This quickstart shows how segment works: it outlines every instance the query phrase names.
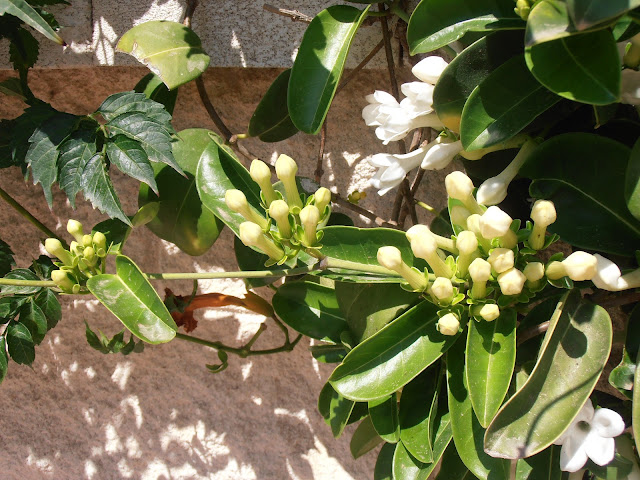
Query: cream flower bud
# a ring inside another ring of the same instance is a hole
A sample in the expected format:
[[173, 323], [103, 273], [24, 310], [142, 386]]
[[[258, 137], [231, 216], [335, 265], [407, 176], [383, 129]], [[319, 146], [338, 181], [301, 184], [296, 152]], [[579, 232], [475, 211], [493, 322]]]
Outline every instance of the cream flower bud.
[[416, 235], [411, 242], [411, 249], [416, 257], [426, 260], [436, 276], [437, 277], [445, 277], [450, 278], [453, 274], [450, 268], [439, 256], [437, 251], [438, 247], [436, 240], [430, 232], [428, 234]]
[[491, 249], [491, 241], [482, 236], [480, 223], [481, 215], [477, 214], [472, 214], [467, 218], [466, 223], [467, 229], [475, 234], [479, 243], [485, 251], [485, 252]]
[[315, 193], [314, 196], [315, 201], [315, 205], [321, 213], [322, 215], [325, 209], [325, 208], [331, 201], [331, 191], [324, 187], [320, 187]]
[[485, 260], [481, 258], [476, 258], [468, 267], [469, 274], [473, 282], [471, 293], [471, 297], [476, 299], [479, 298], [484, 298], [486, 294], [486, 284], [491, 275], [491, 265]]
[[58, 258], [64, 265], [72, 265], [73, 261], [72, 257], [69, 251], [65, 250], [61, 243], [58, 239], [52, 238], [47, 238], [45, 241], [45, 249], [49, 254], [54, 256]]
[[74, 286], [74, 282], [70, 279], [65, 271], [59, 270], [53, 270], [51, 273], [51, 278], [54, 283], [65, 292], [71, 292]]
[[619, 291], [628, 288], [636, 287], [639, 285], [630, 285], [626, 282], [622, 281], [622, 277], [620, 269], [615, 263], [604, 257], [598, 254], [593, 255], [597, 260], [597, 271], [595, 276], [591, 280], [597, 288], [609, 291]]
[[267, 164], [258, 159], [254, 159], [251, 164], [249, 172], [252, 178], [261, 188], [266, 205], [269, 206], [274, 200], [279, 199], [273, 188], [271, 181], [271, 172]]
[[449, 64], [441, 57], [437, 56], [429, 56], [412, 67], [412, 74], [422, 81], [430, 84], [435, 85], [442, 73]]
[[430, 235], [431, 233], [430, 229], [428, 226], [421, 224], [415, 224], [406, 231], [406, 236], [409, 241], [410, 242], [419, 236], [426, 235]]
[[295, 179], [298, 169], [296, 162], [289, 156], [281, 154], [276, 161], [275, 167], [277, 176], [282, 182], [285, 190], [287, 202], [291, 205], [302, 208], [302, 204]]
[[490, 206], [480, 218], [480, 232], [483, 237], [487, 239], [491, 239], [504, 236], [510, 230], [510, 226], [513, 220], [508, 214], [496, 206]]
[[466, 277], [470, 263], [474, 260], [479, 257], [478, 246], [478, 241], [476, 235], [470, 231], [461, 231], [456, 238], [456, 246], [459, 250], [459, 254], [457, 264], [457, 271], [456, 275], [461, 278]]
[[449, 165], [456, 155], [460, 153], [463, 149], [460, 139], [452, 142], [445, 140], [444, 137], [438, 137], [426, 153], [421, 163], [421, 168], [425, 170], [440, 170]]
[[318, 224], [320, 219], [320, 213], [318, 209], [315, 205], [308, 205], [302, 209], [299, 215], [304, 231], [305, 241], [307, 246], [313, 246], [317, 241], [316, 233]]
[[82, 237], [82, 241], [80, 242], [84, 247], [88, 247], [92, 245], [93, 244], [93, 240], [92, 235], [85, 235]]
[[531, 217], [534, 222], [533, 228], [529, 238], [529, 246], [536, 250], [540, 250], [544, 245], [547, 225], [548, 226], [555, 222], [557, 217], [555, 207], [551, 201], [543, 200], [537, 200], [532, 208]]
[[565, 267], [567, 274], [572, 280], [577, 281], [590, 280], [597, 274], [597, 260], [595, 256], [582, 251], [578, 251], [573, 253], [562, 262]]
[[447, 193], [450, 198], [456, 199], [462, 202], [466, 209], [475, 214], [482, 214], [483, 212], [473, 195], [474, 185], [470, 178], [462, 172], [458, 171], [454, 171], [445, 177], [445, 185]]
[[233, 211], [241, 215], [246, 220], [257, 224], [264, 229], [267, 225], [267, 220], [250, 206], [247, 201], [246, 197], [242, 191], [234, 189], [228, 189], [225, 194], [225, 201], [228, 207]]
[[478, 305], [473, 308], [473, 314], [482, 318], [486, 321], [492, 321], [499, 317], [500, 311], [498, 305], [494, 304], [486, 304], [484, 305]]
[[454, 292], [452, 282], [448, 278], [442, 277], [438, 277], [430, 287], [429, 292], [438, 300], [442, 302], [449, 302], [452, 300]]
[[82, 243], [82, 238], [84, 234], [83, 231], [83, 227], [80, 222], [76, 220], [70, 219], [67, 224], [67, 230], [74, 238], [78, 243]]
[[437, 326], [439, 332], [443, 335], [450, 336], [454, 336], [459, 332], [460, 328], [460, 324], [459, 320], [456, 315], [452, 313], [448, 313], [439, 319]]
[[266, 236], [260, 226], [252, 222], [243, 222], [239, 228], [239, 235], [240, 239], [246, 246], [258, 248], [266, 254], [272, 259], [278, 261], [283, 257], [284, 252], [269, 239]]
[[378, 263], [382, 266], [399, 274], [416, 290], [424, 291], [426, 289], [428, 282], [425, 276], [414, 270], [404, 263], [402, 259], [400, 250], [392, 245], [378, 248], [377, 257]]
[[93, 235], [93, 241], [97, 255], [103, 257], [106, 253], [106, 236], [102, 232], [96, 231]]
[[289, 221], [289, 207], [285, 201], [279, 199], [274, 201], [270, 205], [269, 210], [269, 214], [276, 222], [279, 231], [283, 238], [290, 238], [292, 234], [291, 227]]
[[491, 251], [488, 261], [491, 265], [493, 269], [496, 273], [501, 273], [506, 271], [514, 267], [514, 253], [512, 250], [503, 248], [496, 248]]
[[421, 224], [416, 224], [407, 230], [406, 235], [407, 239], [411, 242], [415, 238], [422, 235], [431, 235], [435, 240], [438, 248], [446, 250], [450, 252], [457, 253], [457, 249], [454, 241], [450, 238], [438, 235], [432, 232], [431, 231], [428, 226]]
[[544, 265], [539, 262], [530, 262], [524, 268], [523, 272], [528, 282], [534, 283], [540, 280], [544, 277], [545, 272]]
[[512, 268], [500, 274], [497, 279], [501, 290], [504, 295], [516, 295], [520, 294], [524, 286], [526, 279], [525, 275], [516, 268]]
[[93, 247], [89, 246], [88, 246], [84, 248], [83, 254], [84, 258], [91, 263], [92, 263], [95, 258], [95, 251]]

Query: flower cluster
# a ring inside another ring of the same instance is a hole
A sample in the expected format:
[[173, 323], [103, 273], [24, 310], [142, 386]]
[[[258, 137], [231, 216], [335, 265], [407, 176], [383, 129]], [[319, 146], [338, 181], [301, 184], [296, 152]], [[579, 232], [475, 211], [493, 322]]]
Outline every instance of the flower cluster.
[[99, 231], [92, 234], [84, 234], [82, 224], [75, 220], [69, 220], [67, 224], [67, 231], [76, 239], [69, 245], [69, 250], [65, 249], [60, 240], [51, 237], [45, 240], [45, 250], [51, 255], [55, 257], [60, 261], [54, 263], [59, 269], [51, 272], [51, 278], [63, 292], [77, 294], [86, 283], [87, 279], [94, 275], [105, 272], [105, 258], [108, 252], [105, 235]]
[[251, 178], [260, 186], [262, 212], [250, 205], [243, 192], [233, 189], [227, 191], [225, 197], [226, 204], [233, 211], [241, 215], [246, 221], [239, 225], [239, 237], [246, 246], [253, 247], [265, 253], [270, 258], [266, 265], [281, 264], [293, 257], [303, 248], [310, 254], [317, 254], [322, 236], [321, 228], [325, 226], [331, 213], [331, 192], [323, 186], [307, 198], [299, 193], [296, 181], [297, 165], [293, 159], [283, 154], [277, 160], [275, 166], [276, 174], [281, 183], [283, 192], [277, 190], [271, 182], [271, 172], [265, 163], [257, 159], [252, 162], [250, 169]]
[[576, 251], [563, 260], [562, 254], [554, 255], [545, 265], [535, 255], [557, 239], [546, 234], [546, 228], [556, 220], [556, 212], [552, 202], [540, 199], [534, 203], [531, 214], [532, 222], [528, 222], [525, 228], [520, 229], [520, 221], [515, 221], [497, 206], [485, 207], [473, 196], [474, 184], [464, 173], [457, 171], [448, 175], [445, 180], [455, 235], [449, 238], [434, 234], [425, 225], [415, 225], [406, 232], [414, 256], [425, 261], [429, 268], [421, 271], [404, 263], [397, 247], [385, 246], [378, 250], [378, 261], [382, 266], [399, 274], [405, 281], [404, 288], [426, 294], [427, 298], [441, 308], [438, 326], [441, 333], [454, 336], [459, 330], [461, 323], [468, 315], [478, 320], [492, 321], [500, 315], [500, 310], [516, 303], [526, 303], [549, 282], [559, 286], [571, 281], [593, 280], [597, 274], [598, 257], [585, 252]]

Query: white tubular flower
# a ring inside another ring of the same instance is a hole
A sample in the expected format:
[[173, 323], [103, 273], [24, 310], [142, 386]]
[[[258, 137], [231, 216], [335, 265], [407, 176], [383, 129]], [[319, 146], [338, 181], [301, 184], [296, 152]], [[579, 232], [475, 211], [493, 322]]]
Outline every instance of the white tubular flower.
[[404, 263], [401, 256], [401, 253], [398, 248], [391, 246], [387, 246], [378, 248], [377, 257], [378, 263], [382, 266], [401, 275], [415, 290], [423, 291], [427, 288], [428, 282], [425, 276], [414, 270]]
[[462, 202], [466, 209], [470, 211], [473, 214], [483, 214], [484, 212], [477, 202], [473, 195], [474, 186], [472, 181], [467, 175], [460, 171], [455, 171], [445, 176], [445, 185], [448, 196]]
[[276, 161], [275, 168], [277, 177], [282, 181], [285, 191], [287, 201], [290, 206], [302, 208], [303, 207], [298, 190], [295, 177], [297, 173], [298, 167], [295, 161], [287, 155], [281, 154]]
[[575, 472], [581, 469], [589, 458], [599, 466], [605, 466], [613, 460], [615, 453], [615, 437], [621, 434], [625, 428], [624, 421], [618, 413], [610, 409], [600, 408], [595, 412], [591, 400], [587, 399], [585, 404], [569, 426], [560, 437], [553, 442], [557, 445], [562, 445], [560, 456], [560, 466], [563, 471]]
[[486, 284], [491, 275], [491, 265], [485, 260], [481, 258], [476, 258], [470, 265], [468, 269], [469, 273], [473, 282], [471, 293], [471, 298], [477, 299], [480, 298], [484, 298], [486, 294]]
[[406, 83], [401, 86], [402, 93], [407, 97], [400, 102], [401, 108], [408, 114], [409, 118], [414, 118], [431, 113], [433, 110], [432, 103], [434, 86], [430, 84], [421, 82], [412, 82], [410, 83]]
[[270, 205], [269, 210], [269, 214], [276, 222], [279, 231], [283, 238], [290, 238], [292, 234], [291, 227], [289, 221], [289, 207], [285, 201], [279, 199], [274, 201]]
[[567, 276], [574, 281], [579, 281], [590, 280], [595, 277], [598, 271], [597, 266], [598, 261], [595, 256], [582, 251], [577, 251], [572, 254], [561, 262], [553, 261], [547, 267], [546, 274], [549, 279], [554, 280]]
[[448, 313], [439, 319], [437, 326], [438, 331], [443, 335], [450, 336], [456, 335], [460, 329], [460, 324], [459, 320], [456, 315], [452, 313]]
[[556, 211], [553, 202], [546, 200], [537, 200], [534, 204], [531, 213], [531, 217], [534, 223], [533, 228], [528, 240], [530, 247], [536, 250], [540, 250], [544, 245], [546, 232], [546, 228], [555, 222], [557, 217]]
[[498, 305], [494, 304], [486, 304], [484, 305], [478, 305], [473, 308], [473, 314], [482, 318], [486, 321], [492, 321], [499, 317], [500, 311]]
[[439, 170], [444, 168], [450, 164], [457, 154], [461, 152], [463, 148], [460, 140], [451, 142], [440, 135], [431, 145], [431, 148], [427, 151], [421, 163], [421, 168], [425, 170]]
[[400, 105], [392, 95], [384, 91], [376, 90], [373, 94], [367, 95], [366, 99], [369, 104], [362, 110], [362, 116], [367, 126], [380, 126], [384, 124], [391, 111], [400, 108]]
[[437, 277], [428, 292], [440, 302], [444, 304], [450, 303], [453, 298], [454, 292], [452, 282], [448, 278], [442, 277]]
[[470, 231], [461, 231], [456, 238], [456, 246], [458, 249], [459, 253], [457, 261], [457, 271], [456, 275], [461, 278], [463, 278], [467, 275], [469, 266], [473, 260], [479, 257], [478, 246], [478, 241], [476, 235]]
[[284, 252], [264, 234], [260, 226], [252, 222], [243, 222], [239, 227], [239, 236], [244, 245], [251, 247], [255, 247], [259, 249], [269, 256], [273, 260], [280, 261], [284, 255]]
[[468, 230], [473, 232], [476, 236], [479, 243], [486, 252], [491, 248], [491, 242], [483, 237], [481, 233], [480, 224], [481, 215], [477, 214], [473, 214], [468, 217], [466, 221], [466, 225]]
[[246, 197], [242, 191], [235, 189], [230, 189], [225, 192], [225, 202], [231, 210], [241, 215], [245, 220], [257, 224], [264, 229], [267, 225], [267, 220], [255, 210], [252, 206], [248, 204]]
[[524, 286], [526, 279], [525, 275], [520, 271], [515, 268], [512, 268], [498, 275], [497, 280], [501, 290], [504, 295], [516, 295], [520, 294]]
[[416, 224], [407, 230], [406, 236], [410, 243], [414, 238], [419, 236], [428, 234], [434, 237], [436, 241], [438, 248], [440, 248], [453, 253], [458, 253], [458, 250], [453, 240], [449, 238], [436, 234], [431, 231], [428, 226], [421, 224]]
[[640, 269], [637, 269], [623, 276], [618, 266], [608, 259], [598, 254], [593, 255], [597, 260], [597, 269], [596, 274], [591, 280], [597, 288], [609, 291], [619, 291], [627, 289], [640, 287]]
[[420, 61], [412, 68], [412, 72], [419, 80], [435, 85], [442, 73], [449, 64], [442, 58], [438, 56], [430, 56]]
[[482, 236], [487, 239], [491, 239], [504, 236], [509, 232], [512, 219], [508, 214], [496, 206], [490, 206], [480, 219], [480, 231]]
[[527, 159], [532, 151], [536, 148], [537, 144], [532, 140], [528, 140], [522, 147], [512, 162], [498, 175], [488, 179], [483, 182], [478, 189], [477, 196], [477, 200], [480, 204], [487, 205], [496, 205], [502, 202], [506, 197], [509, 184], [515, 177], [521, 167]]
[[410, 117], [410, 113], [402, 108], [397, 109], [389, 112], [384, 123], [376, 128], [375, 133], [378, 138], [386, 145], [390, 142], [400, 140], [406, 137], [411, 130], [424, 127], [437, 128], [444, 127], [435, 113], [431, 113], [413, 118]]
[[271, 181], [271, 172], [268, 166], [260, 160], [254, 159], [250, 166], [250, 175], [255, 182], [259, 185], [268, 208], [272, 202], [279, 198], [278, 197], [273, 188]]
[[451, 278], [453, 273], [448, 265], [442, 260], [438, 254], [438, 246], [436, 240], [430, 232], [427, 234], [415, 235], [411, 241], [411, 247], [413, 254], [417, 257], [425, 260], [429, 265], [437, 277], [442, 277]]
[[373, 155], [368, 161], [371, 165], [378, 168], [377, 172], [369, 181], [372, 186], [377, 189], [380, 197], [400, 184], [408, 172], [419, 166], [427, 147], [417, 149], [409, 153], [400, 155], [395, 155], [383, 153]]
[[504, 248], [496, 248], [491, 251], [488, 261], [491, 265], [493, 269], [496, 273], [502, 273], [514, 267], [514, 253], [512, 250]]

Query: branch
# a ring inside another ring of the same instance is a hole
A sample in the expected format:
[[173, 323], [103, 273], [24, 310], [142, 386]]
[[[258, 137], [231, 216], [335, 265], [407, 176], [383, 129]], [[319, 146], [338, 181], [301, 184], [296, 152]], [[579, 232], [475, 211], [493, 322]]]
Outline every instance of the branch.
[[325, 148], [327, 131], [327, 119], [325, 119], [322, 126], [320, 138], [320, 143], [315, 172], [314, 173], [314, 179], [319, 185], [324, 174], [323, 165]]
[[360, 72], [375, 56], [384, 46], [384, 40], [381, 40], [363, 60], [347, 75], [343, 79], [339, 85], [336, 90], [336, 95], [354, 78], [356, 74]]
[[296, 10], [285, 9], [276, 7], [268, 4], [264, 4], [263, 9], [272, 13], [287, 17], [291, 19], [291, 21], [298, 21], [306, 23], [310, 23], [312, 21], [312, 17], [310, 17]]
[[376, 225], [388, 228], [392, 228], [397, 229], [397, 225], [392, 224], [378, 216], [374, 213], [350, 202], [342, 197], [338, 194], [332, 193], [332, 197], [333, 202], [356, 213], [363, 216], [368, 219], [373, 221]]

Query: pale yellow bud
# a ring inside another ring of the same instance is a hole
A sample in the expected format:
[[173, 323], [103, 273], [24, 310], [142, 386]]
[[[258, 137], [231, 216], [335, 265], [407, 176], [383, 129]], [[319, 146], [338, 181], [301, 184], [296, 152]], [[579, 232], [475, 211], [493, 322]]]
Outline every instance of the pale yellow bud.
[[278, 197], [273, 188], [271, 181], [271, 172], [267, 164], [255, 158], [251, 163], [249, 172], [252, 178], [260, 187], [267, 206], [270, 206], [271, 202], [275, 201]]
[[240, 239], [246, 246], [255, 247], [259, 249], [269, 256], [271, 259], [279, 261], [285, 253], [269, 239], [266, 236], [260, 226], [252, 222], [243, 222], [239, 228], [239, 235]]
[[71, 292], [73, 288], [75, 282], [74, 282], [68, 277], [67, 273], [61, 270], [53, 270], [51, 273], [51, 278], [54, 283], [65, 292]]
[[523, 272], [528, 282], [534, 283], [540, 280], [544, 277], [545, 272], [544, 265], [539, 262], [531, 262], [526, 265]]
[[515, 268], [512, 268], [504, 272], [498, 276], [497, 280], [501, 290], [504, 295], [516, 295], [520, 294], [524, 286], [526, 279], [524, 274]]
[[463, 231], [458, 234], [456, 241], [456, 245], [461, 255], [469, 255], [477, 250], [478, 246], [478, 241], [476, 236], [473, 232], [469, 231]]
[[431, 232], [428, 226], [421, 224], [416, 224], [411, 227], [407, 230], [405, 234], [410, 243], [415, 237], [416, 239], [419, 236], [426, 235], [430, 235]]
[[499, 306], [495, 304], [486, 304], [484, 305], [479, 305], [473, 308], [474, 315], [480, 316], [482, 318], [486, 321], [492, 321], [498, 318], [500, 314]]
[[80, 222], [76, 220], [70, 219], [67, 224], [67, 230], [74, 238], [78, 243], [82, 243], [82, 238], [84, 234], [83, 231], [83, 227]]
[[485, 259], [478, 258], [471, 263], [469, 267], [469, 273], [471, 277], [474, 282], [486, 282], [490, 279], [491, 273], [491, 265]]
[[431, 286], [429, 291], [435, 298], [442, 302], [449, 302], [452, 300], [454, 292], [452, 282], [448, 278], [442, 277], [438, 277]]
[[436, 240], [430, 232], [420, 235], [416, 234], [411, 242], [411, 249], [416, 257], [424, 259], [429, 265], [437, 277], [443, 277], [450, 278], [454, 275], [449, 267], [439, 256], [437, 252], [438, 246]]
[[460, 324], [459, 320], [456, 315], [452, 313], [448, 313], [439, 319], [437, 326], [438, 330], [442, 335], [451, 336], [455, 335], [459, 332], [460, 328]]
[[84, 258], [90, 262], [94, 261], [95, 255], [95, 251], [93, 247], [88, 246], [84, 248], [83, 254]]
[[327, 188], [321, 187], [315, 192], [314, 197], [315, 201], [315, 205], [322, 214], [327, 206], [331, 201], [331, 192]]
[[289, 156], [282, 154], [276, 161], [275, 167], [277, 176], [282, 182], [284, 187], [287, 200], [290, 205], [302, 208], [302, 202], [301, 202], [295, 179], [298, 169], [296, 162]]
[[58, 239], [52, 238], [47, 238], [45, 241], [45, 249], [49, 254], [54, 256], [60, 260], [64, 265], [72, 265], [73, 261], [72, 257], [69, 251], [65, 250], [62, 244]]
[[98, 231], [93, 234], [93, 240], [95, 247], [96, 254], [101, 257], [104, 257], [106, 254], [106, 236], [101, 232]]
[[503, 248], [497, 248], [492, 250], [488, 259], [488, 263], [489, 262], [496, 273], [501, 273], [506, 271], [514, 267], [514, 252], [511, 250]]
[[530, 247], [536, 250], [542, 249], [544, 245], [547, 226], [555, 222], [557, 217], [555, 207], [551, 201], [543, 200], [537, 200], [532, 208], [531, 217], [534, 222], [532, 230], [528, 240]]
[[572, 280], [577, 281], [591, 280], [597, 273], [597, 259], [595, 256], [582, 251], [578, 251], [573, 253], [562, 262], [566, 270], [566, 273]]
[[419, 236], [426, 235], [431, 235], [435, 241], [438, 248], [441, 248], [450, 252], [457, 253], [457, 249], [454, 242], [451, 238], [447, 238], [436, 234], [431, 231], [428, 226], [420, 224], [416, 224], [407, 230], [406, 235], [407, 239], [411, 242], [415, 238]]
[[392, 246], [387, 246], [378, 248], [377, 257], [378, 263], [382, 266], [388, 269], [396, 272], [404, 278], [415, 290], [424, 291], [429, 283], [425, 277], [425, 276], [414, 270], [404, 263], [399, 249]]
[[483, 211], [478, 204], [476, 200], [473, 196], [474, 185], [470, 178], [462, 172], [458, 171], [454, 171], [445, 177], [445, 186], [449, 197], [461, 201], [464, 205], [466, 209], [473, 213], [481, 214]]
[[491, 206], [484, 213], [479, 220], [480, 232], [483, 237], [487, 239], [491, 239], [504, 236], [509, 231], [512, 219], [508, 214], [496, 206]]
[[269, 214], [276, 222], [279, 231], [283, 238], [290, 238], [292, 234], [290, 225], [289, 220], [289, 207], [285, 201], [279, 199], [271, 202], [269, 209]]
[[93, 240], [92, 235], [85, 235], [82, 237], [82, 241], [80, 242], [84, 247], [88, 247], [92, 245], [93, 244]]
[[258, 224], [263, 229], [265, 229], [267, 225], [267, 220], [254, 210], [248, 203], [245, 195], [242, 191], [235, 189], [228, 189], [225, 194], [225, 201], [228, 207], [233, 211], [241, 215], [246, 220]]
[[320, 213], [318, 209], [315, 205], [308, 205], [302, 209], [299, 215], [304, 231], [305, 240], [308, 247], [313, 246], [317, 241], [316, 233], [318, 224], [320, 219]]

